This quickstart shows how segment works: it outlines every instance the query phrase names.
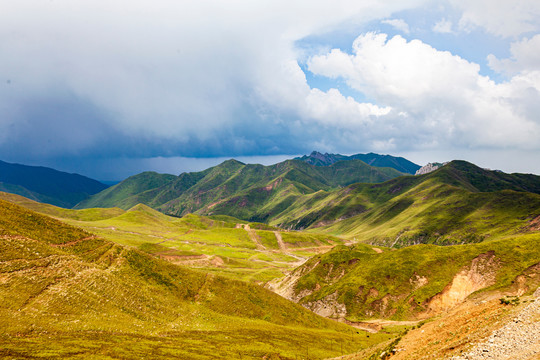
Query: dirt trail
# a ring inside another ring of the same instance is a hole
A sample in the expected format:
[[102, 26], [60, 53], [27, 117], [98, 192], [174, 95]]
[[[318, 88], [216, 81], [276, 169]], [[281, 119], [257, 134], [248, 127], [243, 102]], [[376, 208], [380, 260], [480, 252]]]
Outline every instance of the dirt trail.
[[540, 288], [538, 288], [530, 302], [513, 317], [513, 319], [501, 328], [492, 332], [484, 341], [477, 344], [470, 350], [466, 353], [459, 356], [455, 356], [451, 358], [452, 360], [503, 359], [520, 359], [524, 360], [533, 359], [540, 359]]
[[244, 227], [244, 230], [246, 230], [250, 238], [255, 244], [258, 250], [266, 250], [266, 248], [259, 240], [258, 236], [255, 231], [251, 229], [249, 225], [245, 224], [247, 225], [242, 226]]
[[340, 319], [340, 321], [345, 323], [356, 328], [367, 331], [372, 333], [376, 333], [381, 330], [385, 327], [390, 326], [414, 326], [421, 322], [421, 320], [409, 321], [396, 321], [384, 319], [380, 319], [368, 320], [359, 322], [355, 322], [344, 319]]
[[278, 231], [274, 231], [275, 236], [280, 249], [283, 253], [288, 253], [287, 248], [285, 244], [282, 239], [281, 233]]

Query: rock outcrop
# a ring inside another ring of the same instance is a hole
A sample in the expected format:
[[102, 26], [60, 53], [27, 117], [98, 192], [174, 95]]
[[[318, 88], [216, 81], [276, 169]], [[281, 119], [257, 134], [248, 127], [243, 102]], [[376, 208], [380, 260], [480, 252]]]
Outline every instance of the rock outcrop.
[[425, 165], [418, 170], [416, 171], [415, 175], [420, 175], [429, 173], [434, 171], [447, 164], [448, 162], [441, 163], [435, 162], [433, 163], [429, 163], [426, 165]]

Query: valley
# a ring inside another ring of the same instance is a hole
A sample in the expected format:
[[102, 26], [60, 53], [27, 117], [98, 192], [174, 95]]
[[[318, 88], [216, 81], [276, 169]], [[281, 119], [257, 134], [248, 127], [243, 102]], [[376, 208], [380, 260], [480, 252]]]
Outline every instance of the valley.
[[[16, 194], [0, 193], [0, 235], [2, 239], [0, 270], [1, 323], [0, 356], [15, 358], [72, 358], [92, 355], [98, 358], [135, 358], [151, 354], [151, 358], [239, 358], [322, 359], [346, 355], [352, 359], [450, 359], [470, 350], [494, 331], [508, 325], [514, 315], [537, 298], [534, 294], [540, 283], [540, 176], [521, 174], [507, 174], [483, 169], [463, 161], [454, 161], [428, 173], [416, 176], [398, 173], [396, 169], [371, 167], [357, 159], [337, 160], [327, 154], [311, 154], [329, 164], [292, 160], [270, 166], [248, 165], [232, 160], [198, 173], [184, 173], [179, 176], [143, 172], [96, 194], [71, 209], [38, 202]], [[518, 299], [507, 304], [500, 299]]]
[[389, 338], [393, 334], [383, 333], [369, 336], [363, 333], [351, 333], [350, 327], [323, 318], [256, 285], [178, 266], [135, 249], [92, 236], [86, 231], [30, 211], [8, 202], [0, 201], [1, 252], [0, 313], [0, 356], [11, 358], [71, 358], [75, 357], [130, 358], [149, 356], [156, 358], [260, 358], [265, 356], [298, 357], [308, 353], [310, 357], [323, 358], [351, 352]]

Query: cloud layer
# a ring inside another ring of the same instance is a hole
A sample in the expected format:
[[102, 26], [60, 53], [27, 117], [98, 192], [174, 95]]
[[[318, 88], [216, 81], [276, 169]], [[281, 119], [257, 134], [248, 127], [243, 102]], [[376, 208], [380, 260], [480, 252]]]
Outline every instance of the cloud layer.
[[[426, 30], [456, 36], [481, 30], [509, 41], [509, 56], [489, 55], [489, 67], [506, 78], [498, 84], [484, 74], [478, 64], [414, 38], [417, 28], [409, 25], [400, 14], [433, 5], [425, 0], [389, 1], [361, 0], [317, 1], [253, 0], [153, 1], [95, 1], [89, 2], [28, 0], [8, 3], [0, 14], [0, 110], [0, 152], [5, 160], [28, 162], [83, 159], [192, 157], [297, 154], [316, 150], [349, 153], [365, 151], [394, 152], [489, 148], [540, 151], [538, 113], [540, 81], [539, 47], [540, 7], [537, 1], [499, 2], [450, 0], [441, 3], [449, 15], [428, 20]], [[333, 49], [324, 42], [307, 52], [295, 45], [304, 38], [341, 32], [358, 34], [351, 49]], [[363, 31], [367, 23], [387, 24], [401, 32], [402, 37]], [[349, 92], [332, 85], [325, 90], [310, 86], [306, 75], [346, 84]]]

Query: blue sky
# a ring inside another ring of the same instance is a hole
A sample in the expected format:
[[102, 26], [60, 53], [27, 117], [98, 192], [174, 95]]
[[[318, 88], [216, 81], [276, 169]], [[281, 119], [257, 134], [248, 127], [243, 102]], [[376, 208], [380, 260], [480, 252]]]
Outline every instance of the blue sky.
[[422, 165], [430, 161], [465, 159], [483, 166], [507, 171], [540, 173], [540, 15], [540, 2], [533, 0], [377, 1], [373, 0], [299, 1], [270, 0], [190, 1], [91, 1], [3, 1], [0, 21], [0, 160], [48, 166], [105, 180], [119, 180], [141, 171], [152, 170], [176, 174], [203, 169], [232, 157], [245, 161], [268, 164], [315, 150], [345, 154], [375, 152], [403, 156]]

